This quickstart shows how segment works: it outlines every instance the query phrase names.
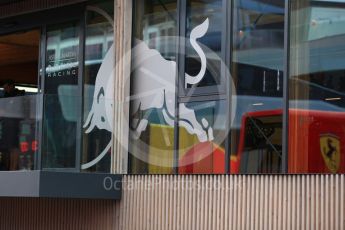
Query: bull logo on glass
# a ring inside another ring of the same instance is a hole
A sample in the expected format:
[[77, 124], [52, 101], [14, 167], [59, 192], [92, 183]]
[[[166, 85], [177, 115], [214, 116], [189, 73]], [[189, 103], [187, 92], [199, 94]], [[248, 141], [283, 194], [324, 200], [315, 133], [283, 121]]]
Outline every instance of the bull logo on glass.
[[[150, 48], [144, 42], [139, 41], [133, 53], [134, 66], [136, 67], [132, 79], [136, 83], [132, 88], [132, 128], [133, 132], [131, 132], [133, 138], [138, 139], [143, 131], [145, 131], [149, 123], [147, 118], [134, 119], [134, 115], [141, 111], [146, 111], [150, 109], [158, 109], [162, 114], [165, 122], [170, 126], [174, 127], [175, 101], [175, 90], [176, 68], [176, 62], [164, 59], [158, 51]], [[206, 119], [202, 119], [201, 124], [197, 119], [195, 115], [195, 111], [186, 107], [186, 105], [182, 103], [179, 108], [179, 125], [185, 128], [191, 134], [196, 134], [200, 142], [204, 142], [214, 139], [213, 134], [213, 130]], [[203, 23], [192, 30], [190, 37], [190, 41], [192, 46], [201, 59], [201, 67], [200, 72], [195, 76], [191, 76], [185, 73], [185, 83], [192, 85], [198, 84], [203, 78], [206, 72], [206, 68], [207, 64], [206, 57], [204, 52], [197, 42], [197, 39], [203, 37], [207, 32], [209, 25], [209, 21], [207, 18]]]
[[[131, 105], [132, 109], [131, 118], [131, 137], [134, 139], [139, 139], [143, 131], [147, 130], [148, 122], [147, 118], [135, 118], [134, 114], [152, 109], [156, 109], [161, 112], [166, 123], [170, 126], [174, 127], [175, 101], [175, 96], [176, 62], [164, 59], [160, 53], [154, 49], [150, 49], [145, 42], [139, 41], [132, 51], [132, 64], [135, 68], [131, 81], [137, 82], [132, 88]], [[96, 79], [94, 95], [91, 109], [84, 124], [85, 133], [89, 133], [96, 128], [113, 132], [113, 99], [114, 91], [114, 45], [112, 45], [105, 57], [98, 72]], [[194, 109], [189, 109], [183, 102], [179, 107], [179, 126], [183, 127], [191, 134], [195, 134], [201, 143], [214, 140], [213, 129], [205, 118], [199, 122], [196, 117]], [[202, 81], [206, 72], [207, 62], [205, 53], [197, 42], [197, 40], [205, 35], [209, 26], [209, 21], [207, 18], [204, 22], [193, 29], [190, 35], [190, 42], [193, 48], [199, 56], [201, 61], [201, 65], [200, 72], [195, 76], [185, 74], [185, 84], [194, 85]], [[102, 152], [94, 160], [82, 165], [82, 169], [86, 169], [95, 165], [104, 157], [111, 147], [111, 141]]]
[[[85, 131], [86, 135], [96, 128], [96, 127], [101, 130], [113, 131], [113, 115], [114, 75], [114, 58], [115, 54], [114, 49], [114, 43], [109, 49], [106, 54], [101, 65], [97, 74], [96, 79], [92, 105], [83, 127], [86, 129]], [[89, 162], [81, 166], [82, 169], [87, 169], [93, 166], [99, 162], [107, 153], [110, 149], [112, 144], [110, 141], [100, 154], [96, 158]], [[101, 15], [107, 19], [112, 26], [114, 26], [114, 23], [111, 17], [106, 12], [101, 9], [94, 7], [88, 7], [88, 10], [93, 11]]]

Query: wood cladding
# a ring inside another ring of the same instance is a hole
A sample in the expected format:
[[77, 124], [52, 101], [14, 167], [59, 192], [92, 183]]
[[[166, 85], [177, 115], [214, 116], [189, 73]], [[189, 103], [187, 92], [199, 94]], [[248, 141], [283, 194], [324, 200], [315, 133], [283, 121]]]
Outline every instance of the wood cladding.
[[0, 215], [0, 230], [6, 230], [17, 229], [23, 230], [30, 229], [37, 230], [72, 229], [74, 230], [109, 229], [114, 225], [116, 220], [113, 215], [116, 205], [114, 201], [84, 200], [45, 199], [23, 198], [19, 198], [17, 199], [0, 199], [1, 206]]
[[114, 104], [114, 111], [113, 124], [118, 124], [114, 126], [113, 135], [114, 135], [112, 144], [113, 154], [111, 169], [112, 173], [127, 174], [128, 156], [128, 151], [122, 146], [128, 146], [128, 139], [129, 133], [127, 120], [129, 120], [129, 107], [127, 99], [130, 94], [130, 85], [128, 76], [130, 76], [131, 70], [129, 63], [131, 63], [131, 57], [130, 53], [131, 48], [132, 20], [132, 1], [128, 0], [117, 0], [115, 3], [115, 15], [114, 34], [115, 54], [116, 66], [115, 71], [116, 79], [114, 82], [114, 98], [117, 103]]
[[17, 33], [4, 36], [0, 36], [0, 85], [2, 80], [9, 79], [13, 79], [16, 83], [25, 84], [30, 84], [37, 85], [38, 73], [39, 47], [40, 35], [40, 30], [34, 30], [21, 33]]
[[12, 45], [4, 44], [0, 43], [0, 67], [9, 65], [14, 64], [18, 64], [30, 62], [34, 62], [38, 60], [38, 47], [23, 47], [19, 45]]
[[121, 230], [150, 229], [164, 230], [171, 229], [195, 229], [199, 230], [220, 229], [226, 230], [231, 229], [280, 229], [284, 230], [303, 229], [344, 229], [345, 223], [345, 175], [268, 175], [258, 176], [208, 175], [174, 176], [153, 175], [149, 176], [124, 176], [124, 186], [122, 201], [80, 200], [13, 198], [0, 198], [0, 229], [13, 230], [38, 229], [84, 229], [117, 229]]
[[16, 1], [7, 1], [7, 4], [2, 4], [0, 8], [0, 18], [31, 12], [39, 11], [40, 10], [49, 9], [66, 5], [81, 2], [85, 0], [26, 0], [18, 1], [14, 0]]
[[14, 65], [0, 66], [0, 84], [2, 84], [2, 81], [7, 79], [11, 79], [15, 81], [16, 83], [25, 84], [37, 85], [38, 71], [38, 64], [36, 60], [35, 62], [23, 63], [18, 66], [19, 65]]

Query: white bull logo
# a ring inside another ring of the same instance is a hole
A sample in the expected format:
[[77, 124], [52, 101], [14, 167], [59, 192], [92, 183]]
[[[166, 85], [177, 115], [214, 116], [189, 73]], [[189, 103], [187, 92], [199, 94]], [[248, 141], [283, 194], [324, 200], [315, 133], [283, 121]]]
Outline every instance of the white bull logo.
[[[133, 51], [133, 60], [134, 72], [132, 76], [131, 82], [133, 82], [132, 88], [131, 107], [132, 118], [140, 111], [146, 111], [150, 109], [158, 109], [162, 114], [165, 122], [170, 126], [174, 126], [175, 104], [175, 90], [176, 68], [176, 62], [164, 59], [158, 51], [148, 47], [144, 42], [140, 41]], [[187, 108], [185, 104], [181, 103], [179, 107], [179, 125], [185, 128], [191, 134], [196, 134], [200, 142], [204, 142], [208, 140], [213, 140], [213, 129], [209, 125], [206, 119], [202, 119], [200, 124], [196, 117], [194, 110]], [[199, 83], [205, 75], [207, 66], [205, 53], [197, 42], [197, 39], [203, 37], [207, 32], [209, 25], [209, 21], [207, 18], [203, 23], [192, 30], [190, 37], [190, 42], [192, 46], [201, 59], [201, 67], [200, 72], [195, 76], [191, 76], [185, 73], [185, 83], [192, 85]], [[143, 131], [146, 130], [148, 123], [148, 118], [144, 116], [143, 118], [136, 119], [132, 119], [132, 137], [138, 139]]]
[[[132, 55], [134, 71], [131, 78], [132, 86], [131, 106], [132, 110], [132, 129], [133, 127], [132, 137], [138, 139], [143, 131], [147, 128], [148, 122], [147, 118], [134, 119], [134, 114], [151, 109], [159, 109], [162, 113], [165, 121], [169, 126], [174, 126], [175, 102], [175, 93], [176, 63], [163, 58], [157, 50], [151, 49], [141, 40], [138, 45], [132, 50]], [[86, 129], [85, 133], [90, 133], [95, 127], [112, 132], [113, 130], [113, 108], [114, 86], [114, 45], [112, 45], [105, 57], [98, 72], [96, 79], [92, 106], [84, 125]], [[179, 107], [179, 125], [185, 128], [191, 134], [196, 134], [200, 142], [204, 142], [208, 140], [213, 140], [213, 129], [208, 123], [206, 119], [202, 119], [200, 124], [195, 115], [195, 111], [186, 107], [185, 103], [181, 103]], [[191, 33], [190, 40], [192, 46], [200, 57], [201, 61], [201, 68], [199, 74], [192, 76], [185, 74], [185, 80], [186, 84], [194, 85], [200, 82], [203, 78], [206, 72], [206, 57], [204, 52], [196, 40], [204, 36], [208, 29], [210, 20], [206, 19], [202, 24], [194, 28]], [[111, 147], [111, 141], [102, 152], [94, 160], [82, 165], [82, 169], [86, 169], [91, 167], [97, 163], [104, 157]]]
[[[92, 106], [90, 111], [84, 124], [84, 128], [86, 128], [85, 133], [90, 133], [96, 126], [98, 129], [105, 130], [112, 132], [113, 130], [113, 108], [114, 86], [114, 73], [113, 69], [114, 63], [114, 45], [112, 45], [105, 56], [100, 68], [97, 74], [96, 79], [93, 100]], [[97, 158], [90, 162], [81, 166], [82, 169], [86, 169], [91, 167], [100, 161], [104, 157], [111, 147], [111, 140], [104, 150], [99, 154]]]

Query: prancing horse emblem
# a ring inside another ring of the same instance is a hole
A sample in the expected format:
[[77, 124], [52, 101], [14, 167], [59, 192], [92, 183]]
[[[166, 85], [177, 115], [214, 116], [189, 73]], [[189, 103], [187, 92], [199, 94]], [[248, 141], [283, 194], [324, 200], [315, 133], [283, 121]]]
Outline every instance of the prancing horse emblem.
[[330, 172], [335, 173], [337, 173], [339, 169], [340, 165], [340, 142], [339, 137], [336, 136], [332, 134], [324, 134], [320, 136], [320, 148], [322, 156], [326, 165]]

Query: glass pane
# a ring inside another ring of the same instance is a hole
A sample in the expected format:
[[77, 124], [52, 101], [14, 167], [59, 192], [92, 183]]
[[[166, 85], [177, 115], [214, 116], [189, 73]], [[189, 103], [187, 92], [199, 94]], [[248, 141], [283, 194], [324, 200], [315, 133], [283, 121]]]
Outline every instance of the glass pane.
[[186, 47], [185, 69], [186, 75], [184, 76], [186, 87], [189, 88], [211, 86], [216, 86], [221, 84], [221, 52], [223, 23], [224, 16], [222, 13], [222, 0], [188, 0], [187, 3]]
[[134, 44], [132, 55], [131, 95], [130, 122], [130, 167], [129, 171], [132, 173], [172, 173], [173, 169], [174, 137], [175, 97], [176, 62], [176, 49], [177, 17], [176, 12], [177, 2], [172, 0], [159, 1], [141, 0], [135, 1], [134, 24]]
[[29, 170], [33, 170], [38, 154], [37, 122], [41, 119], [37, 110], [37, 102], [41, 100], [41, 96], [38, 92], [38, 62], [39, 58], [40, 30], [29, 30], [31, 31], [20, 32], [0, 36], [0, 117], [0, 171]]
[[179, 109], [180, 114], [179, 131], [179, 174], [225, 174], [225, 149], [224, 142], [227, 134], [226, 129], [226, 109], [227, 107], [225, 99], [220, 101], [211, 101], [187, 103], [181, 103]]
[[234, 16], [233, 21], [234, 25], [233, 40], [233, 53], [232, 74], [235, 91], [232, 98], [231, 149], [231, 161], [232, 165], [231, 169], [232, 173], [279, 173], [281, 168], [282, 140], [282, 98], [283, 94], [284, 38], [284, 0], [271, 1], [263, 0], [254, 1], [248, 0], [238, 0], [234, 2]]
[[30, 93], [26, 93], [27, 95], [20, 95], [2, 98], [0, 100], [0, 108], [1, 106], [0, 115], [0, 171], [27, 170], [34, 170], [35, 155], [38, 153], [38, 142], [36, 134], [36, 126], [38, 119], [36, 112], [36, 102], [39, 100], [40, 96], [36, 95], [30, 95]]
[[293, 0], [291, 15], [291, 35], [290, 80], [289, 141], [289, 173], [345, 173], [345, 167], [345, 97], [345, 1], [321, 1]]
[[[88, 8], [86, 22], [85, 54], [84, 73], [84, 101], [83, 122], [84, 126], [83, 147], [81, 162], [82, 168], [89, 171], [106, 172], [110, 171], [111, 147], [111, 132], [112, 128], [107, 120], [102, 126], [98, 123], [102, 116], [108, 120], [113, 118], [105, 117], [101, 109], [112, 102], [112, 95], [108, 95], [107, 89], [107, 85], [114, 85], [109, 82], [112, 75], [111, 71], [114, 64], [114, 51], [113, 42], [114, 38], [113, 27], [113, 9], [114, 1], [106, 1]], [[98, 156], [102, 156], [105, 151], [105, 156], [97, 159]], [[103, 71], [108, 75], [102, 76]], [[108, 69], [110, 64], [110, 71], [104, 71]]]
[[78, 66], [79, 42], [78, 27], [74, 24], [68, 24], [64, 25], [47, 27], [46, 67], [46, 72], [44, 90], [45, 94], [44, 101], [43, 141], [42, 164], [42, 168], [75, 168], [76, 147], [77, 133], [77, 122], [80, 112], [80, 107], [78, 101]]

